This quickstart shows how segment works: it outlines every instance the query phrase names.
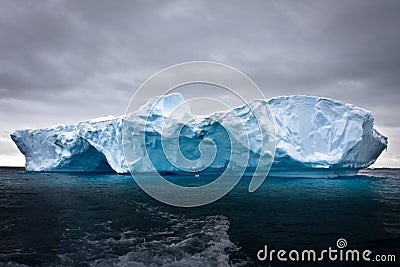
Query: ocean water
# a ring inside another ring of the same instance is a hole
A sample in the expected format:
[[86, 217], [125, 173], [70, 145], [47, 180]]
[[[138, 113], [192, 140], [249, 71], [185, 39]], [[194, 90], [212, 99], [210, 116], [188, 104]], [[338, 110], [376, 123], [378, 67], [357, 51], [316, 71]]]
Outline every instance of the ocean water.
[[[355, 177], [343, 177], [334, 179], [280, 178], [267, 178], [262, 186], [254, 193], [247, 193], [250, 178], [245, 178], [225, 197], [209, 205], [196, 208], [180, 208], [168, 206], [150, 198], [140, 189], [129, 175], [106, 174], [31, 173], [19, 168], [0, 168], [0, 265], [11, 266], [289, 266], [310, 266], [311, 263], [270, 261], [259, 261], [256, 253], [266, 245], [272, 249], [324, 249], [335, 246], [339, 237], [347, 240], [347, 248], [372, 250], [374, 254], [396, 255], [397, 263], [356, 263], [367, 266], [398, 266], [400, 259], [400, 170], [365, 170]], [[207, 177], [170, 176], [169, 179], [177, 183], [188, 182], [194, 184]], [[336, 262], [322, 261], [316, 265], [353, 266], [354, 262]]]

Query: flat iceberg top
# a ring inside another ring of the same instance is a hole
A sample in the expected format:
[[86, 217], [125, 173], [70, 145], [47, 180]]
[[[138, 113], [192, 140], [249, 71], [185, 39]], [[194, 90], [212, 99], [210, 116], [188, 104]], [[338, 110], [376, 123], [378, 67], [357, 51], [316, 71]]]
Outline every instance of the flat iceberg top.
[[[285, 176], [296, 176], [296, 171], [301, 175], [322, 170], [351, 172], [370, 166], [387, 146], [387, 139], [373, 128], [374, 120], [371, 112], [356, 106], [332, 99], [309, 96], [284, 96], [272, 98], [266, 101], [259, 100], [251, 102], [250, 106], [262, 112], [269, 105], [275, 125], [275, 156], [270, 173]], [[42, 129], [16, 130], [10, 136], [26, 158], [26, 170], [31, 171], [113, 171], [119, 173], [128, 173], [129, 171], [122, 149], [122, 135], [124, 118], [109, 116], [79, 123], [75, 125], [60, 125]], [[184, 106], [185, 101], [181, 94], [176, 93], [151, 99], [137, 111], [129, 114], [129, 120], [133, 127], [146, 125], [146, 144], [152, 157], [152, 162], [158, 171], [179, 172], [164, 157], [160, 140], [166, 136], [161, 136], [164, 121], [178, 105], [184, 107], [182, 113], [191, 111], [189, 107]], [[182, 143], [179, 147], [184, 155], [198, 155], [198, 143], [206, 135], [211, 137], [219, 152], [210, 166], [210, 170], [218, 172], [226, 167], [226, 155], [229, 149], [226, 145], [226, 135], [217, 122], [233, 111], [248, 124], [246, 129], [252, 129], [255, 120], [249, 114], [248, 106], [242, 106], [231, 110], [216, 113], [191, 121], [182, 133]], [[251, 138], [247, 148], [251, 151], [251, 157], [247, 164], [248, 169], [253, 168], [257, 161], [257, 152], [262, 151], [258, 138]], [[145, 160], [133, 163], [133, 169], [139, 172], [145, 172], [150, 169]], [[145, 116], [156, 102], [150, 113], [152, 116]], [[136, 142], [133, 137], [132, 146]]]

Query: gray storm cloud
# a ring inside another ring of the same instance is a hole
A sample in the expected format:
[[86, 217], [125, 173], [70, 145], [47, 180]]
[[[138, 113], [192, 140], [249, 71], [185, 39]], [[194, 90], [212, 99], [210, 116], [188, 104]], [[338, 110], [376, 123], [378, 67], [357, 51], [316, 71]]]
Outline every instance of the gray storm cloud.
[[389, 137], [389, 148], [377, 164], [381, 166], [400, 166], [400, 142], [395, 139], [400, 135], [399, 107], [400, 93], [400, 17], [400, 1], [253, 1], [249, 3], [241, 1], [43, 1], [10, 1], [0, 2], [0, 122], [2, 126], [0, 133], [0, 165], [8, 165], [14, 159], [20, 164], [21, 156], [7, 135], [12, 129], [44, 127], [59, 123], [69, 123], [110, 114], [118, 115], [123, 114], [130, 98], [137, 87], [151, 75], [170, 65], [193, 60], [209, 60], [228, 64], [244, 72], [258, 84], [267, 97], [296, 94], [315, 95], [334, 98], [355, 104], [370, 110], [375, 114], [376, 128]]

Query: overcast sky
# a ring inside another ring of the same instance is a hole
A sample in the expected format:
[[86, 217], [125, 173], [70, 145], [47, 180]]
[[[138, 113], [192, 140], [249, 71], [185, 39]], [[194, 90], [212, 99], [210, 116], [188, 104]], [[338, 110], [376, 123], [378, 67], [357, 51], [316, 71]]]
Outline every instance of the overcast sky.
[[400, 1], [337, 1], [96, 1], [34, 1], [2, 0], [0, 7], [0, 165], [20, 165], [24, 163], [23, 158], [8, 136], [13, 129], [45, 127], [60, 123], [72, 123], [101, 116], [123, 114], [135, 89], [151, 75], [170, 65], [193, 60], [209, 60], [228, 64], [244, 72], [257, 83], [267, 97], [297, 94], [315, 95], [334, 98], [355, 104], [372, 111], [375, 116], [375, 126], [380, 132], [389, 137], [389, 150], [383, 153], [375, 166], [400, 166], [400, 119]]

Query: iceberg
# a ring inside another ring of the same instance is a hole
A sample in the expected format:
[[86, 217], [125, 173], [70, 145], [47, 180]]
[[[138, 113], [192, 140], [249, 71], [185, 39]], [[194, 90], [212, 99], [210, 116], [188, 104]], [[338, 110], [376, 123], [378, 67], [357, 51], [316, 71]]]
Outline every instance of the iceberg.
[[[373, 164], [388, 144], [388, 139], [373, 128], [374, 120], [372, 113], [354, 105], [331, 99], [311, 96], [285, 96], [272, 98], [268, 100], [256, 100], [246, 105], [194, 119], [186, 123], [185, 114], [190, 114], [190, 108], [186, 106], [183, 96], [177, 92], [166, 96], [152, 98], [143, 106], [129, 115], [129, 127], [145, 129], [145, 144], [151, 162], [158, 172], [182, 173], [182, 170], [171, 164], [163, 149], [162, 140], [170, 138], [162, 131], [167, 117], [179, 106], [181, 117], [176, 118], [175, 123], [185, 124], [179, 134], [179, 144], [174, 143], [176, 148], [168, 149], [168, 153], [177, 157], [181, 155], [195, 162], [202, 154], [202, 144], [206, 151], [215, 145], [216, 150], [209, 165], [202, 172], [221, 173], [227, 166], [231, 147], [226, 140], [230, 137], [220, 122], [229, 123], [226, 119], [228, 115], [233, 113], [243, 121], [249, 138], [249, 143], [242, 148], [251, 151], [248, 161], [238, 159], [229, 166], [245, 166], [250, 173], [257, 164], [260, 153], [263, 153], [262, 143], [254, 130], [254, 118], [251, 114], [251, 109], [267, 116], [267, 106], [271, 112], [275, 128], [275, 154], [269, 176], [306, 177], [311, 176], [334, 177], [340, 175], [354, 175], [361, 169]], [[130, 173], [129, 169], [142, 173], [150, 171], [149, 161], [142, 159], [138, 148], [134, 163], [125, 159], [123, 145], [123, 127], [127, 117], [116, 117], [110, 116], [81, 122], [75, 125], [59, 125], [48, 128], [17, 130], [11, 133], [11, 137], [21, 152], [26, 156], [26, 171], [65, 172], [103, 172]], [[137, 146], [138, 141], [133, 134], [127, 141], [133, 147]], [[202, 168], [193, 163], [193, 170]], [[208, 143], [204, 140], [213, 140]]]

